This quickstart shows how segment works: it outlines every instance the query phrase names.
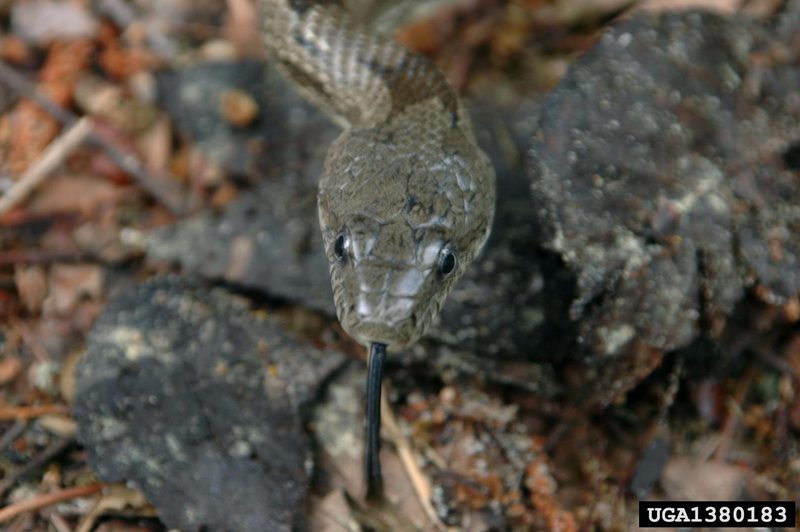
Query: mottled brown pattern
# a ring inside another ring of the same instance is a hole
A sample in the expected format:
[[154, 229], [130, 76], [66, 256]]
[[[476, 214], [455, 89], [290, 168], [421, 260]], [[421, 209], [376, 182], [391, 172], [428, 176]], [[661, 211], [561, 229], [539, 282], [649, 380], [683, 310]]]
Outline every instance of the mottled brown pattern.
[[408, 54], [403, 58], [403, 62], [395, 68], [375, 61], [368, 62], [365, 66], [374, 74], [383, 80], [389, 90], [392, 100], [392, 116], [401, 113], [409, 106], [434, 98], [438, 99], [442, 105], [442, 112], [449, 114], [452, 118], [454, 127], [458, 122], [459, 102], [457, 96], [440, 71], [425, 58]]

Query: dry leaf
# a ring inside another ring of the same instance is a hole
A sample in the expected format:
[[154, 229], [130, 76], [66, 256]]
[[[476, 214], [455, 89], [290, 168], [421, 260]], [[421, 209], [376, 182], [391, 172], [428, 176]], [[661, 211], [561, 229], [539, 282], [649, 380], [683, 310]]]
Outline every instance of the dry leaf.
[[664, 489], [670, 499], [677, 500], [699, 501], [708, 500], [736, 500], [740, 494], [748, 474], [742, 468], [721, 462], [700, 460], [689, 457], [675, 457], [669, 461], [664, 470], [661, 482]]
[[311, 529], [316, 531], [327, 532], [357, 531], [361, 529], [354, 519], [349, 505], [342, 489], [338, 489], [331, 492], [323, 498], [316, 504], [312, 505], [311, 524]]
[[83, 349], [74, 349], [67, 355], [62, 364], [59, 376], [59, 391], [64, 400], [70, 405], [74, 403], [76, 390], [76, 380], [75, 373], [77, 365], [83, 353]]
[[18, 357], [9, 355], [0, 360], [0, 387], [11, 382], [19, 375], [23, 367], [21, 360]]
[[48, 314], [65, 315], [73, 311], [82, 298], [87, 297], [93, 299], [99, 299], [103, 291], [103, 269], [96, 265], [74, 265], [58, 264], [51, 268], [49, 279], [49, 294], [44, 303], [44, 312]]
[[47, 295], [47, 275], [43, 267], [37, 266], [18, 266], [15, 270], [14, 275], [14, 279], [18, 294], [25, 307], [30, 313], [35, 314], [41, 310], [41, 306]]
[[725, 14], [732, 14], [736, 12], [742, 3], [740, 0], [645, 0], [637, 3], [631, 11], [634, 12], [642, 10], [647, 11], [667, 11], [688, 10], [693, 9], [717, 12]]
[[136, 490], [119, 485], [113, 485], [108, 487], [102, 498], [98, 501], [95, 507], [88, 513], [85, 516], [76, 530], [76, 532], [89, 532], [93, 529], [98, 519], [108, 512], [119, 512], [127, 509], [146, 510], [143, 514], [147, 516], [153, 515], [152, 509], [148, 508], [148, 504], [143, 494]]
[[36, 419], [37, 424], [52, 434], [64, 438], [73, 438], [77, 433], [77, 425], [75, 421], [68, 416], [58, 415], [43, 415]]
[[77, 213], [87, 215], [91, 214], [103, 207], [115, 204], [125, 192], [109, 181], [86, 175], [66, 175], [52, 176], [45, 185], [37, 191], [28, 204], [28, 209], [31, 214], [44, 215], [50, 215], [60, 213]]

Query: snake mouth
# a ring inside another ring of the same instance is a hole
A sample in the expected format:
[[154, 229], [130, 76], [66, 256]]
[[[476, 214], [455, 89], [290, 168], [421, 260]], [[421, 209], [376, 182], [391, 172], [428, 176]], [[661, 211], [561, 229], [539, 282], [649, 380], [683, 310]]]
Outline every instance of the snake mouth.
[[401, 295], [395, 295], [386, 290], [356, 290], [356, 297], [340, 307], [340, 321], [349, 335], [363, 345], [367, 346], [374, 342], [385, 344], [389, 350], [395, 352], [409, 345], [418, 338], [417, 327], [419, 322], [417, 316], [419, 311], [417, 298]]
[[418, 340], [417, 319], [415, 314], [399, 321], [395, 320], [388, 321], [372, 318], [362, 318], [354, 314], [342, 322], [347, 333], [361, 344], [367, 346], [376, 343], [384, 344], [390, 352], [395, 352], [401, 350]]

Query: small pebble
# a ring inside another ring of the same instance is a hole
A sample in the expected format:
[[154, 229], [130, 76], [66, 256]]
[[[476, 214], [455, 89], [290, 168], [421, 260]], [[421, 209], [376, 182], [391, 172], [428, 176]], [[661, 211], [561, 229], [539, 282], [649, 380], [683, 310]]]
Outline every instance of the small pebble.
[[259, 114], [259, 108], [252, 96], [245, 92], [237, 89], [229, 89], [222, 93], [220, 100], [222, 114], [229, 123], [237, 127], [246, 127], [253, 123]]

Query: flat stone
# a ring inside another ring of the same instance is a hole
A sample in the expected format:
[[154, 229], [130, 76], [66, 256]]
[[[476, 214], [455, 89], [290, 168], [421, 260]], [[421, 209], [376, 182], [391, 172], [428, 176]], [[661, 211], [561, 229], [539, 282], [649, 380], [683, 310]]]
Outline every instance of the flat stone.
[[202, 276], [212, 280], [221, 280], [320, 311], [331, 316], [335, 315], [326, 259], [316, 214], [316, 187], [264, 181], [228, 207], [223, 213], [205, 213], [157, 231], [148, 237], [148, 260], [153, 264], [171, 263], [179, 265], [185, 272]]
[[[161, 73], [158, 79], [159, 102], [171, 116], [179, 130], [193, 140], [207, 157], [229, 173], [254, 182], [255, 186], [221, 213], [207, 212], [153, 233], [148, 239], [148, 259], [154, 263], [174, 263], [191, 273], [215, 280], [223, 280], [334, 315], [332, 297], [316, 210], [317, 183], [325, 152], [339, 132], [329, 121], [303, 101], [275, 72], [254, 60], [235, 63], [209, 63]], [[250, 127], [233, 127], [224, 119], [220, 103], [224, 93], [233, 89], [249, 95], [259, 106], [259, 118]]]
[[[330, 142], [338, 135], [338, 129], [324, 116], [307, 103], [273, 69], [258, 61], [249, 60], [236, 62], [219, 62], [199, 63], [183, 68], [161, 71], [157, 76], [157, 102], [171, 117], [180, 132], [188, 137], [201, 149], [203, 154], [232, 175], [291, 183], [303, 183], [316, 187], [324, 155]], [[259, 110], [254, 121], [246, 127], [232, 125], [225, 117], [224, 100], [232, 91], [250, 98]]]
[[312, 455], [301, 412], [315, 395], [321, 382], [346, 359], [338, 352], [319, 349], [291, 338], [274, 318], [252, 311], [245, 300], [224, 291], [165, 276], [128, 289], [112, 299], [91, 332], [86, 352], [77, 369], [77, 396], [73, 414], [79, 425], [79, 439], [88, 451], [90, 465], [104, 481], [133, 483], [158, 509], [161, 520], [170, 528], [224, 530], [288, 530], [301, 524], [312, 465]]

